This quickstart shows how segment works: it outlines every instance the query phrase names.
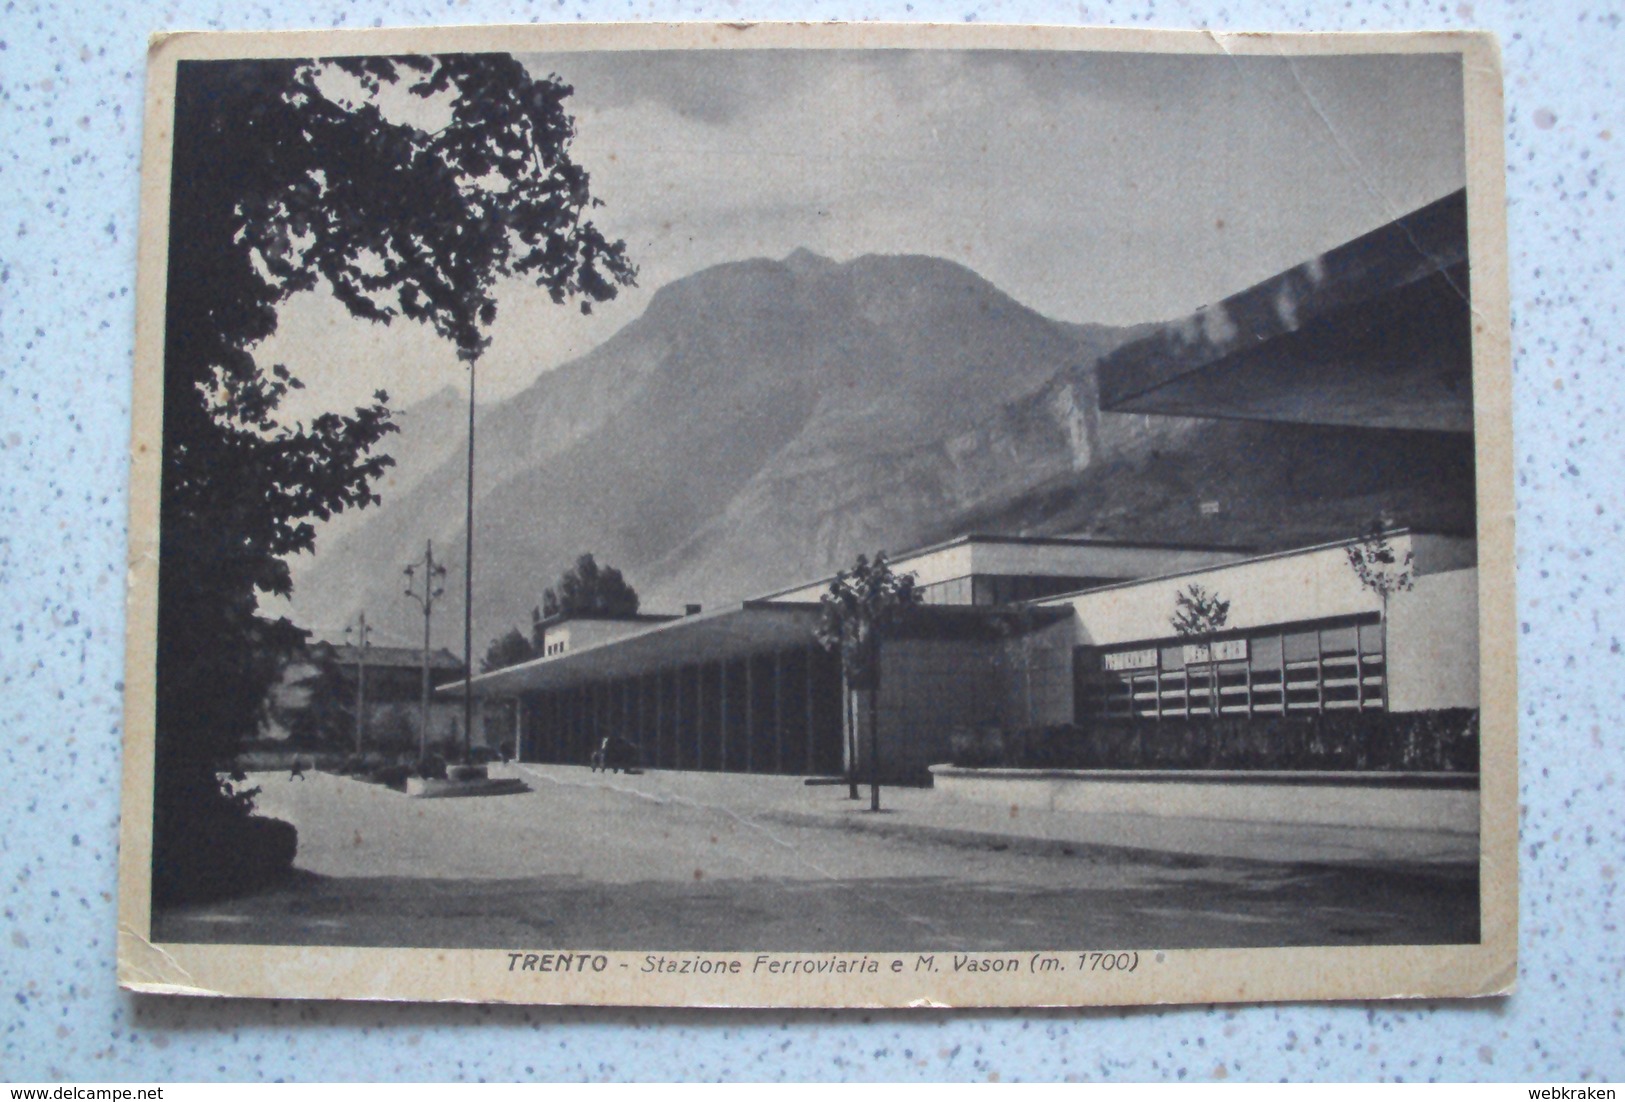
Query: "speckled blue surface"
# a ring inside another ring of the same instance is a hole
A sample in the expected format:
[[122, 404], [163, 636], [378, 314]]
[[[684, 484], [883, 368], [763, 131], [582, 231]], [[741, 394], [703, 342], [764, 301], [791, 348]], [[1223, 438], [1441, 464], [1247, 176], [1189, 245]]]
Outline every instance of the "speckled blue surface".
[[[340, 2], [101, 4], [6, 4], [0, 17], [0, 675], [0, 822], [0, 1077], [21, 1079], [674, 1078], [1188, 1079], [1364, 1078], [1625, 1079], [1625, 942], [1619, 931], [1625, 870], [1625, 753], [1616, 719], [1625, 711], [1621, 527], [1625, 416], [1621, 172], [1624, 35], [1618, 3], [1094, 3], [996, 0], [955, 4], [697, 0], [612, 3]], [[653, 16], [672, 18], [922, 18], [1214, 27], [1364, 29], [1483, 26], [1499, 31], [1505, 48], [1516, 401], [1522, 720], [1522, 960], [1516, 997], [1477, 1005], [1282, 1006], [988, 1014], [694, 1013], [133, 999], [114, 989], [114, 906], [122, 662], [122, 583], [141, 99], [146, 33], [164, 27], [308, 27]]]

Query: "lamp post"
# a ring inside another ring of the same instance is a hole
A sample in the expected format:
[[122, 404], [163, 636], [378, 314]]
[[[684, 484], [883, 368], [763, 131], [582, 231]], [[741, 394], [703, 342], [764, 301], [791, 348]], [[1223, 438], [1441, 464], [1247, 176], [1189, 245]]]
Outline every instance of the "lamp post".
[[426, 542], [425, 555], [421, 565], [423, 573], [422, 592], [416, 590], [416, 574], [420, 564], [414, 563], [403, 568], [408, 584], [404, 595], [417, 601], [422, 607], [424, 623], [421, 662], [420, 737], [419, 761], [428, 757], [427, 741], [430, 724], [430, 666], [431, 620], [434, 601], [445, 593], [440, 582], [447, 574], [446, 567], [433, 559], [432, 540]]
[[363, 744], [365, 717], [365, 659], [367, 650], [370, 644], [370, 630], [363, 610], [359, 615], [357, 626], [346, 626], [344, 633], [347, 637], [355, 635], [357, 643], [357, 655], [358, 673], [356, 707], [356, 754], [358, 758], [363, 752]]
[[471, 734], [473, 710], [473, 699], [471, 690], [472, 668], [472, 613], [473, 525], [475, 454], [475, 405], [477, 356], [468, 359], [469, 381], [468, 436], [465, 511], [464, 617], [463, 740], [463, 760], [466, 765], [471, 761]]

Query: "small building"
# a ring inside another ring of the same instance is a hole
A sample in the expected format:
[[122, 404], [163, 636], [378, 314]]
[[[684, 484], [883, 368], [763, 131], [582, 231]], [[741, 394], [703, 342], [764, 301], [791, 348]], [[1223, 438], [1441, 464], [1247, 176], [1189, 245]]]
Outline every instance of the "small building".
[[543, 657], [555, 657], [568, 651], [610, 642], [677, 618], [669, 615], [635, 614], [611, 616], [575, 613], [559, 613], [542, 620], [536, 626], [537, 637], [534, 642]]
[[[356, 703], [362, 699], [365, 720], [361, 733], [363, 749], [417, 750], [422, 719], [421, 682], [424, 657], [422, 649], [371, 645], [363, 650], [355, 645], [312, 642], [289, 658], [269, 695], [262, 735], [273, 740], [295, 738], [302, 744], [322, 743], [353, 750], [356, 740]], [[433, 690], [462, 679], [464, 666], [461, 660], [443, 648], [429, 651], [428, 660], [431, 689], [429, 742], [461, 737], [462, 707], [460, 701], [435, 694]]]

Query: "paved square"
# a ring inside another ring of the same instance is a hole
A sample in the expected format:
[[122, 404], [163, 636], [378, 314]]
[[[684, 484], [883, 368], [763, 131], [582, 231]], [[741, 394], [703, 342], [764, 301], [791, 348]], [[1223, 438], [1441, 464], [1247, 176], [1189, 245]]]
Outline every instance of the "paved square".
[[[1450, 854], [1421, 845], [1422, 860], [1373, 862], [1331, 837], [1302, 843], [1306, 860], [1281, 860], [1283, 837], [1217, 823], [1185, 824], [1185, 852], [1159, 852], [1144, 842], [1145, 823], [1023, 823], [1000, 833], [990, 827], [1002, 809], [944, 807], [941, 795], [925, 790], [886, 790], [887, 811], [875, 817], [846, 799], [844, 787], [806, 786], [795, 778], [702, 774], [595, 775], [582, 768], [521, 768], [534, 791], [490, 798], [412, 799], [387, 789], [320, 773], [302, 781], [262, 775], [261, 812], [296, 824], [300, 837], [296, 873], [288, 882], [254, 897], [158, 912], [154, 919], [157, 941], [422, 947], [821, 951], [1175, 948], [1471, 942], [1479, 937], [1476, 867], [1454, 858], [1476, 848], [1458, 840]], [[1257, 849], [1272, 859], [1237, 856]]]

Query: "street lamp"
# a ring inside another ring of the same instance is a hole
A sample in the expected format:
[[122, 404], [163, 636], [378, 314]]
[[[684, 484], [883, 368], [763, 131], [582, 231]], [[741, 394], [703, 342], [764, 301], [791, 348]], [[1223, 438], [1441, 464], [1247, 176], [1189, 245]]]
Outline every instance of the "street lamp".
[[468, 435], [465, 513], [464, 615], [463, 744], [465, 765], [471, 762], [471, 737], [473, 702], [470, 683], [472, 678], [472, 608], [473, 528], [475, 453], [475, 404], [477, 355], [468, 359], [469, 381]]
[[419, 564], [415, 563], [406, 566], [403, 571], [407, 579], [406, 596], [419, 602], [423, 610], [424, 628], [421, 663], [420, 737], [419, 760], [424, 761], [428, 755], [427, 739], [430, 725], [430, 668], [431, 620], [434, 601], [445, 593], [441, 581], [447, 574], [445, 566], [433, 560], [432, 541], [427, 541], [424, 559], [421, 565], [423, 574], [422, 593], [416, 591], [416, 576]]
[[358, 626], [346, 626], [343, 633], [347, 638], [355, 635], [357, 642], [357, 656], [358, 674], [356, 704], [356, 754], [358, 758], [363, 752], [363, 742], [365, 715], [365, 666], [366, 652], [370, 645], [370, 636], [371, 630], [367, 624], [365, 612], [361, 611]]

